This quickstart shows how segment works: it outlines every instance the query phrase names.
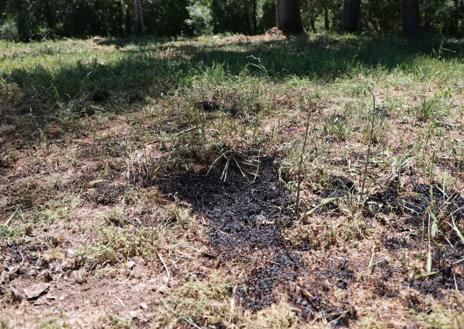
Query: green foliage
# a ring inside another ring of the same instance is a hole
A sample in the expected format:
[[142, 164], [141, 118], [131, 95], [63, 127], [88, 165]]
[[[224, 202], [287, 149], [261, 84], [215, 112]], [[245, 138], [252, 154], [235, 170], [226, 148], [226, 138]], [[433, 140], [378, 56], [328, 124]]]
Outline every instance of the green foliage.
[[252, 34], [257, 33], [257, 23], [256, 18], [257, 4], [257, 0], [212, 0], [211, 6], [213, 15], [214, 27], [214, 32], [217, 33], [231, 32], [235, 33]]
[[213, 19], [210, 7], [210, 1], [200, 0], [191, 0], [190, 4], [187, 8], [189, 14], [189, 18], [185, 21], [191, 28], [195, 35], [207, 35], [212, 34], [213, 30], [213, 26], [212, 25]]
[[[116, 36], [125, 36], [133, 34], [136, 29], [134, 0], [3, 0], [0, 4], [0, 39], [18, 39], [23, 41], [61, 37]], [[261, 33], [275, 26], [275, 0], [143, 0], [144, 21], [147, 33], [158, 36], [199, 35], [215, 33], [231, 33], [254, 34]], [[424, 31], [456, 36], [462, 36], [464, 32], [464, 0], [424, 0], [420, 2], [422, 26]], [[362, 0], [360, 30], [381, 33], [401, 33], [402, 8], [400, 0]], [[343, 1], [337, 0], [301, 0], [303, 22], [307, 31], [339, 30], [341, 24]]]
[[262, 14], [261, 25], [265, 30], [269, 30], [270, 29], [276, 25], [276, 10], [275, 1], [273, 0], [263, 0], [262, 7]]

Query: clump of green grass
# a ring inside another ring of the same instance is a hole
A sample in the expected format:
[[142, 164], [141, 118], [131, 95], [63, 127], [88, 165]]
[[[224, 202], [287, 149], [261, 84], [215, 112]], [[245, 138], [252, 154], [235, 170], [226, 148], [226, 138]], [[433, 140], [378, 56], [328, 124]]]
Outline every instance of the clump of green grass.
[[424, 98], [416, 109], [416, 113], [417, 119], [424, 122], [431, 121], [436, 121], [446, 116], [449, 112], [447, 108], [443, 102], [439, 97], [433, 97], [431, 98]]
[[236, 311], [231, 305], [230, 294], [232, 288], [229, 283], [225, 282], [220, 274], [213, 272], [209, 279], [205, 281], [193, 277], [179, 287], [171, 290], [166, 301], [160, 305], [160, 311], [154, 322], [160, 327], [175, 327], [184, 325], [198, 327], [203, 327], [219, 325], [226, 325], [235, 322], [237, 316]]
[[130, 320], [127, 320], [122, 318], [118, 316], [113, 314], [109, 314], [108, 316], [108, 320], [110, 328], [113, 329], [128, 329], [132, 328], [132, 325]]
[[109, 224], [120, 227], [123, 227], [127, 222], [127, 218], [124, 209], [120, 207], [115, 207], [108, 210], [104, 213], [101, 215], [102, 221], [103, 220]]
[[344, 115], [336, 114], [332, 115], [324, 121], [324, 133], [329, 136], [337, 140], [342, 141], [346, 140], [348, 138], [350, 131], [350, 126], [347, 119]]
[[433, 309], [429, 312], [420, 313], [416, 315], [416, 317], [420, 325], [427, 329], [439, 328], [446, 329], [456, 329], [464, 327], [464, 316], [461, 312], [457, 311], [450, 310], [440, 306], [435, 305]]

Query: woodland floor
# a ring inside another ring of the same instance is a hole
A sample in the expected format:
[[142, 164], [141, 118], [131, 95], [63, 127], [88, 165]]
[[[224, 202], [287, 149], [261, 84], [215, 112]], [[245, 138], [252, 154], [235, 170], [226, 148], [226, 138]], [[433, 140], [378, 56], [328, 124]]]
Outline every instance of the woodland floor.
[[464, 328], [464, 43], [458, 40], [429, 38], [410, 42], [392, 37], [321, 35], [288, 39], [273, 35], [213, 37], [172, 41], [153, 39], [103, 39], [51, 41], [27, 44], [0, 42], [0, 328], [334, 328]]

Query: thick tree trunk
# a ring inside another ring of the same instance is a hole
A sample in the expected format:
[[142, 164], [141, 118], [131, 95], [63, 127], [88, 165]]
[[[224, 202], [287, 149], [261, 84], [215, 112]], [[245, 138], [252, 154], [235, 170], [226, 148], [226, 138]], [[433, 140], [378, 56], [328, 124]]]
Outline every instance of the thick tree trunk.
[[144, 34], [145, 30], [143, 14], [143, 11], [142, 0], [134, 0], [135, 9], [137, 22], [137, 33]]
[[276, 0], [276, 10], [277, 26], [284, 34], [288, 34], [292, 35], [299, 34], [303, 33], [302, 20], [301, 21], [300, 5], [299, 0]]
[[416, 37], [420, 32], [420, 19], [419, 4], [419, 0], [403, 0], [403, 31], [406, 36], [411, 37]]
[[343, 30], [344, 30], [348, 32], [354, 32], [358, 30], [360, 17], [360, 9], [361, 1], [359, 0], [344, 0], [343, 13]]

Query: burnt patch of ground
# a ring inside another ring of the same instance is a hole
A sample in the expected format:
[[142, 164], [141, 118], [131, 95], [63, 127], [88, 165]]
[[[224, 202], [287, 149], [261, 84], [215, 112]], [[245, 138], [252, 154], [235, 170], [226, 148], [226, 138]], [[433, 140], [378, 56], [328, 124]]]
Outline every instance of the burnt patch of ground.
[[[245, 254], [257, 264], [249, 268], [249, 275], [242, 280], [235, 293], [243, 307], [256, 312], [270, 306], [276, 301], [276, 289], [283, 285], [285, 290], [304, 270], [304, 264], [296, 251], [287, 249], [281, 236], [282, 227], [290, 225], [294, 217], [292, 209], [294, 202], [293, 198], [280, 180], [277, 160], [271, 157], [253, 158], [236, 155], [230, 155], [210, 169], [196, 173], [188, 172], [157, 181], [157, 185], [162, 192], [173, 200], [177, 199], [190, 204], [193, 211], [207, 219], [209, 226], [209, 236], [212, 247], [223, 259], [238, 259]], [[256, 252], [265, 249], [264, 253]]]
[[336, 175], [331, 175], [328, 179], [323, 188], [318, 194], [324, 198], [335, 198], [344, 197], [357, 191], [356, 184], [350, 179], [344, 176]]
[[446, 192], [437, 184], [418, 184], [414, 185], [408, 189], [401, 190], [397, 183], [389, 183], [385, 189], [377, 192], [369, 196], [365, 204], [363, 213], [367, 216], [372, 217], [380, 213], [385, 214], [395, 214], [404, 218], [404, 225], [415, 227], [423, 225], [424, 216], [432, 212], [447, 218], [453, 218], [458, 222], [464, 220], [464, 196], [458, 192], [451, 190]]
[[282, 226], [286, 225], [292, 221], [293, 215], [291, 208], [294, 199], [279, 180], [277, 163], [272, 157], [262, 158], [253, 162], [241, 156], [232, 155], [209, 170], [204, 170], [197, 173], [191, 172], [186, 172], [158, 179], [156, 184], [163, 193], [173, 199], [177, 199], [191, 204], [193, 211], [208, 219], [210, 227], [209, 232], [210, 240], [214, 247], [234, 253], [243, 248], [249, 250], [283, 246], [283, 242], [280, 233]]
[[464, 263], [462, 257], [462, 253], [458, 250], [451, 250], [448, 248], [443, 248], [434, 251], [432, 257], [432, 274], [421, 278], [417, 278], [413, 279], [408, 282], [411, 287], [424, 294], [431, 295], [439, 298], [444, 290], [455, 290], [460, 291], [464, 290]]
[[439, 271], [435, 274], [425, 279], [418, 279], [410, 281], [410, 286], [415, 289], [424, 294], [431, 295], [435, 297], [441, 297], [441, 292], [444, 290], [455, 290], [462, 291], [464, 288], [464, 277], [455, 271], [451, 265]]
[[[464, 218], [464, 198], [460, 193], [453, 190], [446, 191], [437, 184], [415, 184], [403, 190], [400, 189], [399, 184], [389, 184], [386, 188], [370, 196], [364, 208], [364, 213], [372, 218], [379, 214], [389, 215], [393, 214], [397, 216], [394, 226], [398, 232], [409, 232], [408, 240], [400, 233], [390, 235], [384, 238], [383, 245], [389, 251], [394, 251], [405, 248], [411, 250], [427, 252], [427, 248], [424, 240], [428, 236], [427, 229], [429, 222], [435, 221], [436, 229], [432, 241], [432, 268], [433, 275], [419, 275], [413, 278], [404, 279], [405, 284], [423, 294], [438, 297], [446, 290], [463, 289], [464, 283], [462, 257], [462, 252], [464, 245], [456, 230], [452, 228], [453, 220], [458, 229], [462, 231]], [[382, 295], [390, 295], [380, 283], [375, 290]]]
[[384, 190], [378, 191], [370, 195], [367, 199], [363, 210], [363, 214], [368, 217], [373, 217], [379, 213], [384, 214], [397, 213], [401, 213], [402, 208], [400, 195], [399, 184], [399, 180], [395, 180], [390, 182]]
[[304, 265], [300, 258], [294, 251], [283, 250], [276, 251], [275, 255], [264, 266], [253, 269], [243, 285], [237, 290], [237, 294], [240, 298], [242, 304], [245, 308], [256, 311], [272, 305], [276, 301], [276, 297], [274, 293], [276, 287], [280, 284], [287, 284], [297, 279], [300, 274], [304, 271]]
[[444, 191], [436, 184], [416, 184], [413, 188], [409, 196], [404, 199], [405, 208], [405, 212], [414, 217], [420, 217], [430, 210], [437, 210], [448, 216], [453, 216], [456, 220], [460, 220], [464, 219], [464, 196], [455, 191]]
[[328, 321], [332, 326], [339, 327], [348, 327], [351, 320], [356, 320], [358, 316], [355, 308], [348, 303], [341, 305], [334, 305], [327, 301], [327, 299], [320, 292], [312, 292], [312, 289], [308, 288], [309, 289], [303, 289], [292, 296], [293, 302], [300, 311], [300, 317], [306, 321], [314, 320], [316, 314], [320, 315]]
[[348, 264], [347, 259], [342, 259], [331, 264], [331, 268], [328, 268], [320, 273], [325, 277], [329, 277], [333, 279], [335, 286], [341, 289], [347, 289], [348, 285], [354, 280], [354, 272], [350, 269]]

